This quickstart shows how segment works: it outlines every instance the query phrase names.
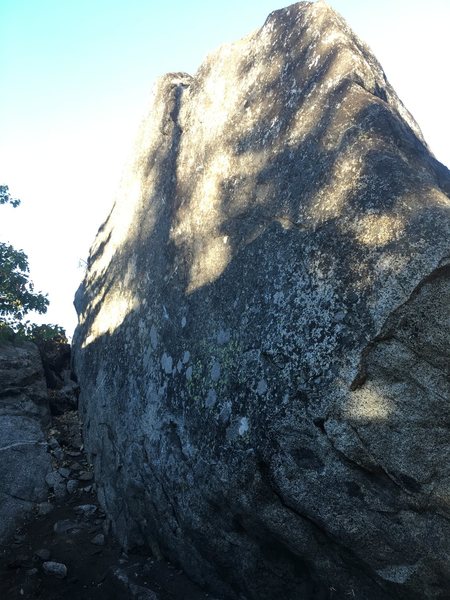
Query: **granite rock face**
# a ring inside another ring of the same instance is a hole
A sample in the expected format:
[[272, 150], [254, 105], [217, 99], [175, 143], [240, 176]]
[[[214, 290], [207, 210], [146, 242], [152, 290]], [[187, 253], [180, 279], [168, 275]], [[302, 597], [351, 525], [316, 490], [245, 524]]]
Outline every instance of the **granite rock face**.
[[50, 456], [47, 452], [47, 444], [44, 431], [50, 420], [50, 415], [44, 371], [38, 348], [32, 343], [8, 343], [0, 343], [0, 541], [3, 542], [12, 532], [16, 524], [39, 503], [47, 499], [46, 475], [51, 471]]
[[67, 411], [76, 410], [78, 405], [78, 395], [79, 391], [77, 383], [72, 379], [71, 362], [71, 348], [70, 344], [61, 342], [56, 340], [46, 340], [39, 342], [38, 346], [43, 364], [49, 397], [50, 410], [52, 415], [60, 415]]
[[157, 83], [149, 116], [111, 214], [101, 227], [91, 251], [88, 273], [75, 298], [80, 321], [74, 339], [75, 368], [79, 379], [86, 444], [95, 466], [100, 500], [124, 545], [146, 544], [182, 566], [195, 579], [229, 598], [268, 599], [365, 598], [446, 599], [450, 577], [450, 417], [449, 370], [450, 172], [431, 155], [416, 123], [397, 97], [372, 53], [327, 4], [304, 2], [272, 13], [259, 31], [210, 55], [194, 77], [170, 73]]

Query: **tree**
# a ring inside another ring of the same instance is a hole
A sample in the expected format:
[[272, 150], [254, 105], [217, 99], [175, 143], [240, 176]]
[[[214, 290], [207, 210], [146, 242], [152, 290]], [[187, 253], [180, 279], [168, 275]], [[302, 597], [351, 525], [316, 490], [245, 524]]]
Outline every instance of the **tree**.
[[11, 324], [22, 321], [25, 315], [31, 311], [35, 311], [41, 314], [46, 313], [49, 302], [47, 298], [41, 293], [35, 293], [33, 284], [29, 279], [29, 270], [28, 259], [26, 255], [23, 251], [14, 249], [14, 247], [6, 243], [0, 242], [0, 318], [4, 319]]
[[6, 185], [0, 185], [0, 204], [10, 204], [14, 207], [16, 207], [20, 204], [20, 200], [12, 198], [9, 191], [9, 187]]
[[[23, 319], [31, 310], [41, 314], [46, 313], [49, 303], [47, 296], [40, 292], [35, 292], [33, 284], [29, 277], [29, 267], [27, 255], [21, 250], [17, 250], [8, 243], [0, 242], [0, 334], [4, 337], [10, 337], [16, 335], [35, 340], [35, 338], [50, 339], [54, 337], [65, 338], [65, 332], [60, 326], [48, 324], [44, 325], [37, 325]], [[20, 204], [20, 200], [11, 197], [8, 186], [0, 185], [0, 204], [9, 204], [16, 207]]]

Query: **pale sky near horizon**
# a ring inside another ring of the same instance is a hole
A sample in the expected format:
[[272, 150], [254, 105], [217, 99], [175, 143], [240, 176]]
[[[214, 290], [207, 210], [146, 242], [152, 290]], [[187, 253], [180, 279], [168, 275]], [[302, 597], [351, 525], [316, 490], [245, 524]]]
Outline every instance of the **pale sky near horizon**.
[[[268, 13], [291, 3], [277, 0], [228, 0], [226, 4], [200, 0], [164, 3], [147, 0], [0, 0], [0, 71], [2, 87], [0, 98], [0, 183], [9, 185], [11, 193], [23, 201], [18, 209], [0, 207], [0, 241], [8, 241], [28, 254], [34, 287], [49, 294], [50, 308], [42, 320], [63, 325], [70, 336], [77, 322], [71, 300], [84, 274], [78, 263], [86, 259], [97, 230], [110, 210], [124, 163], [130, 151], [140, 121], [145, 115], [152, 85], [158, 76], [171, 71], [184, 71], [194, 74], [207, 54], [221, 44], [235, 40], [262, 26]], [[450, 0], [366, 0], [329, 0], [329, 4], [342, 14], [354, 31], [371, 47], [401, 99], [419, 124], [432, 151], [441, 162], [450, 167], [448, 104], [450, 88], [448, 71], [450, 10]]]

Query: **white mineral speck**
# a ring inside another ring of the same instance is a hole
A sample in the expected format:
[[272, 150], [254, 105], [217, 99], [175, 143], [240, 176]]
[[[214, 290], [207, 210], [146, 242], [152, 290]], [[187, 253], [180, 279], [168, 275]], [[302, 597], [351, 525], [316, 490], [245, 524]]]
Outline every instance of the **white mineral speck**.
[[217, 335], [217, 342], [219, 345], [223, 345], [229, 342], [230, 338], [230, 331], [228, 330], [220, 330]]
[[220, 363], [216, 361], [213, 365], [211, 369], [210, 375], [212, 380], [217, 382], [220, 377], [221, 370]]
[[209, 389], [205, 403], [205, 404], [207, 408], [211, 408], [216, 403], [217, 397], [216, 393], [214, 389]]
[[267, 383], [264, 379], [263, 379], [259, 381], [257, 386], [257, 390], [256, 390], [259, 395], [261, 395], [265, 394], [268, 388]]
[[281, 291], [277, 291], [273, 296], [273, 300], [276, 305], [281, 305], [284, 299], [284, 293]]
[[164, 352], [161, 358], [161, 365], [163, 369], [166, 374], [172, 374], [173, 365], [173, 361], [171, 356]]
[[240, 422], [238, 430], [239, 435], [243, 435], [247, 432], [249, 428], [249, 424], [248, 419], [247, 417], [242, 417], [240, 420]]

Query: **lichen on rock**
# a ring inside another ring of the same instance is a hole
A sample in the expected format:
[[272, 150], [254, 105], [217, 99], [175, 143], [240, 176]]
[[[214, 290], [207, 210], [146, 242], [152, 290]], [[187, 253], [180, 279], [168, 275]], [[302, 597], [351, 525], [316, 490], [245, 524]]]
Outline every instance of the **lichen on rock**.
[[450, 551], [448, 399], [450, 173], [431, 154], [416, 123], [397, 97], [372, 53], [325, 2], [302, 2], [272, 13], [260, 30], [211, 54], [193, 77], [180, 73], [166, 75], [157, 83], [150, 112], [111, 214], [99, 231], [91, 251], [88, 273], [75, 298], [80, 321], [74, 337], [75, 366], [79, 380], [86, 446], [94, 462], [100, 500], [124, 546], [145, 544], [183, 567], [191, 577], [230, 598], [286, 599], [330, 597], [391, 598], [446, 598], [450, 573], [446, 557]]

